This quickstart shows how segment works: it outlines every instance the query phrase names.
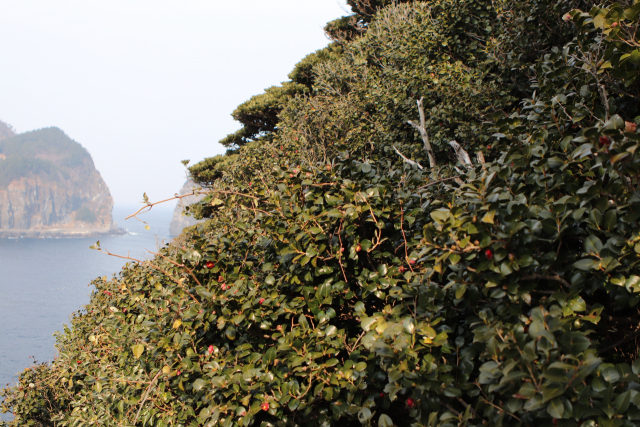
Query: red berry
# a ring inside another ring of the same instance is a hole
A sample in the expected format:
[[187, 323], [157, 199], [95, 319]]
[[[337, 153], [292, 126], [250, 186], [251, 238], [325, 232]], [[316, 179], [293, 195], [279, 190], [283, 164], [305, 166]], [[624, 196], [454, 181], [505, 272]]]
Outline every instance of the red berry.
[[79, 364], [81, 364], [81, 361], [79, 360], [76, 362]]
[[615, 22], [610, 26], [615, 27], [619, 26], [618, 25], [618, 24], [619, 23]]
[[210, 345], [208, 348], [208, 352], [209, 354], [213, 353], [213, 345]]
[[402, 273], [407, 269], [403, 266], [400, 266], [399, 269], [400, 273]]
[[379, 395], [382, 399], [383, 398], [385, 397], [385, 393], [384, 392], [380, 392]]
[[224, 281], [224, 278], [221, 276], [218, 277], [218, 282], [220, 283]]
[[489, 149], [491, 149], [491, 145], [490, 145], [486, 147]]
[[208, 261], [206, 264], [206, 268], [210, 269], [214, 267], [215, 264], [211, 261]]
[[227, 288], [226, 284], [222, 284], [221, 287], [221, 288], [223, 291], [227, 289]]
[[357, 244], [355, 248], [356, 253], [357, 252], [361, 251], [362, 248], [360, 244]]
[[267, 402], [263, 402], [261, 405], [261, 409], [264, 411], [268, 411], [269, 409], [269, 404]]
[[415, 402], [412, 398], [408, 398], [406, 401], [407, 407], [412, 408], [415, 406]]
[[493, 252], [489, 249], [488, 248], [485, 252], [485, 255], [488, 260], [491, 260], [493, 257]]
[[416, 260], [412, 259], [410, 259], [409, 262], [411, 264], [415, 264]]
[[177, 372], [177, 375], [180, 375], [181, 373], [181, 372], [179, 369]]
[[263, 304], [265, 300], [266, 299], [262, 298], [259, 300], [259, 304]]
[[601, 146], [609, 145], [610, 144], [610, 140], [609, 138], [605, 136], [601, 136], [600, 138], [599, 136], [599, 142]]

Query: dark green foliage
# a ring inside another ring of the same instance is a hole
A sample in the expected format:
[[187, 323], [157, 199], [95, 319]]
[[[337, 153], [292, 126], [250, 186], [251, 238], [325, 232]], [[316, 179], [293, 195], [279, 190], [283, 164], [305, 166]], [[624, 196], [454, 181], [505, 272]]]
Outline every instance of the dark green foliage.
[[45, 176], [49, 179], [57, 179], [58, 174], [66, 178], [71, 171], [77, 173], [87, 168], [93, 168], [93, 162], [88, 152], [79, 144], [71, 139], [59, 129], [52, 127], [24, 133], [0, 140], [0, 152], [2, 156], [0, 160], [0, 185], [4, 186], [9, 184], [13, 180], [32, 175], [40, 175]]
[[332, 43], [326, 47], [308, 55], [304, 58], [295, 66], [293, 71], [288, 76], [292, 82], [307, 86], [307, 87], [312, 90], [315, 79], [315, 73], [313, 69], [319, 64], [326, 62], [337, 60], [342, 54], [343, 50], [339, 45]]
[[[269, 139], [248, 142], [230, 156], [214, 157], [190, 168], [194, 180], [209, 185], [211, 194], [196, 206], [196, 213], [210, 220], [182, 237], [179, 245], [165, 247], [154, 260], [125, 268], [117, 277], [97, 279], [91, 301], [58, 338], [59, 358], [50, 366], [39, 366], [36, 382], [26, 373], [19, 389], [4, 389], [5, 405], [17, 414], [15, 425], [77, 425], [368, 426], [634, 426], [640, 424], [640, 369], [637, 326], [640, 319], [640, 149], [637, 74], [640, 63], [636, 35], [640, 1], [574, 12], [567, 16], [545, 16], [576, 33], [528, 64], [516, 36], [512, 36], [514, 87], [505, 86], [508, 76], [488, 73], [489, 51], [465, 38], [470, 50], [443, 51], [442, 40], [463, 40], [464, 18], [452, 17], [457, 25], [432, 24], [445, 16], [442, 2], [394, 6], [380, 11], [363, 36], [345, 46], [342, 57], [317, 65], [313, 95], [291, 99], [280, 116], [279, 133]], [[417, 119], [410, 90], [439, 101], [430, 109], [427, 129], [439, 151], [439, 166], [429, 171], [402, 163], [391, 146], [395, 143], [418, 161], [421, 147], [410, 129], [402, 131], [406, 118]], [[485, 18], [498, 17], [500, 3], [454, 2], [478, 31], [486, 31]], [[444, 142], [454, 136], [464, 142], [472, 158], [483, 151], [488, 161], [466, 166], [447, 160]], [[520, 11], [556, 11], [567, 3], [517, 3]], [[509, 18], [523, 25], [530, 42], [540, 47], [535, 25], [514, 14]], [[41, 395], [52, 399], [50, 411], [41, 416]], [[445, 130], [432, 117], [450, 119], [455, 125]], [[439, 85], [429, 83], [429, 65], [438, 72]], [[518, 79], [531, 72], [533, 88]], [[519, 90], [529, 94], [513, 102]]]
[[238, 106], [232, 115], [234, 119], [242, 123], [244, 127], [237, 132], [226, 137], [219, 142], [226, 147], [238, 147], [243, 145], [252, 140], [263, 137], [276, 131], [278, 121], [277, 116], [289, 99], [298, 94], [302, 94], [307, 90], [306, 86], [292, 82], [286, 82], [279, 86], [273, 86], [266, 89], [264, 94], [254, 96], [248, 101]]
[[83, 206], [75, 212], [75, 220], [78, 221], [82, 221], [87, 223], [91, 223], [95, 222], [97, 218], [94, 212]]
[[222, 177], [224, 169], [224, 165], [234, 160], [232, 155], [223, 156], [219, 155], [217, 156], [211, 157], [204, 160], [193, 166], [189, 167], [189, 172], [193, 181], [202, 184], [211, 184], [216, 180]]
[[0, 186], [4, 187], [10, 184], [11, 182], [20, 178], [32, 175], [40, 175], [50, 177], [55, 177], [55, 174], [60, 170], [51, 162], [46, 160], [35, 158], [27, 158], [20, 156], [12, 156], [5, 159], [0, 159]]

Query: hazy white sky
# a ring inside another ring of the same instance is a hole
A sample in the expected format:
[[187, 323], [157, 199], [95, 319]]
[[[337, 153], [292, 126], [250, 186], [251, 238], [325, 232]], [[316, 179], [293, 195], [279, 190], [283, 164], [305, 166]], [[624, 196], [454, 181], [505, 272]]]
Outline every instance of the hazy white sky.
[[140, 202], [145, 191], [153, 201], [173, 195], [185, 181], [185, 169], [179, 161], [190, 158], [192, 163], [225, 151], [216, 141], [239, 128], [229, 115], [236, 106], [267, 87], [284, 81], [296, 62], [309, 53], [329, 43], [322, 30], [325, 23], [346, 14], [345, 0], [0, 0], [0, 119], [21, 132], [55, 125], [88, 149], [118, 205]]

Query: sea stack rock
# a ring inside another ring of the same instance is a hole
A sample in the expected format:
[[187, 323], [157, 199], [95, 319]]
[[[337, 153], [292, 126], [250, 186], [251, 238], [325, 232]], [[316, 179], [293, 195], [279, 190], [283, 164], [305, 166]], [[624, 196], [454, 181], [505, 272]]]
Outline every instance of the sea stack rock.
[[[178, 201], [174, 210], [173, 217], [170, 226], [170, 235], [174, 237], [178, 236], [182, 233], [183, 229], [197, 224], [204, 221], [199, 221], [190, 216], [185, 216], [184, 207], [201, 200], [205, 195], [199, 195], [197, 196], [187, 196]], [[193, 192], [193, 188], [198, 187], [195, 183], [189, 180], [187, 180], [178, 194], [182, 196]]]
[[91, 237], [103, 235], [124, 234], [123, 230], [117, 228], [112, 221], [113, 200], [106, 184], [97, 170], [88, 151], [58, 128], [52, 127], [15, 135], [9, 127], [0, 122], [0, 237]]

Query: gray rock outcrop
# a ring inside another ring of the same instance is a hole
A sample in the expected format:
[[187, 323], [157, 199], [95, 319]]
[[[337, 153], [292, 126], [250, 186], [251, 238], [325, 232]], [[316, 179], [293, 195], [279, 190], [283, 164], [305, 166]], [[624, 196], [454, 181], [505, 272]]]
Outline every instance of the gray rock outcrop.
[[[186, 216], [184, 213], [184, 207], [201, 200], [205, 195], [199, 195], [197, 196], [188, 196], [183, 198], [177, 202], [170, 225], [170, 235], [175, 237], [180, 235], [184, 228], [192, 226], [202, 222], [195, 219], [191, 216]], [[194, 182], [187, 180], [181, 189], [178, 195], [184, 195], [193, 192], [193, 188], [197, 186]]]

